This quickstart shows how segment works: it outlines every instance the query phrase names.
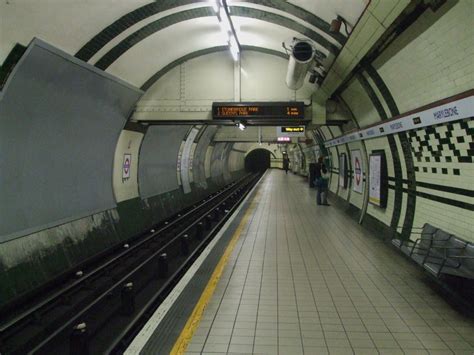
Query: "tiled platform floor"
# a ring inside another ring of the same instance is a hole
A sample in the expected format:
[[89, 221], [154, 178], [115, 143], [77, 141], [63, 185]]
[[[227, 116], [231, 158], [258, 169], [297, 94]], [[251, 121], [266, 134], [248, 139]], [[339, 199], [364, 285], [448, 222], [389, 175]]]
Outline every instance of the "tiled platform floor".
[[379, 240], [367, 234], [362, 228], [334, 207], [315, 206], [315, 194], [300, 177], [274, 170], [267, 174], [257, 196], [258, 205], [229, 262], [200, 324], [188, 348], [188, 353], [293, 354], [474, 354], [474, 321], [463, 317], [435, 292], [430, 287], [421, 271]]

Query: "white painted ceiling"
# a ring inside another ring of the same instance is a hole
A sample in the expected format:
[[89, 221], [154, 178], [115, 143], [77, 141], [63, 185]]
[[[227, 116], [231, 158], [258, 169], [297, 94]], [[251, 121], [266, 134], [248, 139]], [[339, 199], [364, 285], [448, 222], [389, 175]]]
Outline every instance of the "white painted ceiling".
[[[2, 63], [15, 44], [19, 43], [26, 46], [34, 37], [38, 37], [63, 50], [74, 55], [90, 40], [102, 30], [128, 13], [150, 3], [148, 0], [0, 0], [0, 63]], [[134, 45], [108, 67], [107, 71], [122, 78], [135, 85], [140, 86], [152, 75], [170, 63], [184, 56], [206, 48], [225, 45], [216, 16], [192, 19], [174, 24], [153, 34]], [[255, 46], [278, 51], [283, 53], [282, 42], [293, 37], [303, 38], [301, 34], [283, 26], [248, 17], [232, 16], [241, 45]], [[328, 23], [337, 15], [341, 15], [354, 25], [366, 6], [367, 0], [292, 0], [288, 2], [317, 16]], [[133, 25], [111, 40], [90, 59], [89, 63], [94, 64], [105, 54], [130, 35], [156, 20], [181, 11], [210, 6], [209, 2], [202, 1], [185, 5], [155, 14]], [[340, 49], [340, 44], [332, 37], [303, 20], [285, 12], [258, 3], [230, 0], [229, 5], [242, 6], [261, 10], [288, 18], [316, 32]], [[315, 47], [325, 54], [329, 51], [315, 43]]]

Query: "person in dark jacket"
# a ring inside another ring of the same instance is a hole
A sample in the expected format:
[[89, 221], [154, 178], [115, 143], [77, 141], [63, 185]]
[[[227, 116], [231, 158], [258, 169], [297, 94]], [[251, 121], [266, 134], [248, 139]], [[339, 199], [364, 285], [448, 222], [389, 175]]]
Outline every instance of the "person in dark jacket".
[[286, 156], [283, 160], [283, 169], [284, 169], [286, 174], [288, 173], [289, 167], [289, 160]]
[[317, 205], [321, 205], [330, 206], [327, 202], [328, 177], [328, 172], [327, 168], [324, 163], [324, 157], [320, 156], [316, 165], [315, 174], [315, 185], [317, 188]]

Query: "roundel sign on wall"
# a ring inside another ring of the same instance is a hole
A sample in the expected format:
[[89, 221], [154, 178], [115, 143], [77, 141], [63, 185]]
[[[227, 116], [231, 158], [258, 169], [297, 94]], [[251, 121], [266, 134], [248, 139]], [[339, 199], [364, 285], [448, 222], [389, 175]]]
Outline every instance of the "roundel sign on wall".
[[353, 189], [355, 192], [362, 193], [363, 191], [363, 171], [362, 162], [361, 151], [359, 150], [353, 150], [351, 151], [352, 161], [352, 166], [354, 170], [353, 181]]
[[130, 178], [131, 170], [131, 154], [124, 154], [122, 170], [122, 177], [123, 179], [127, 179]]

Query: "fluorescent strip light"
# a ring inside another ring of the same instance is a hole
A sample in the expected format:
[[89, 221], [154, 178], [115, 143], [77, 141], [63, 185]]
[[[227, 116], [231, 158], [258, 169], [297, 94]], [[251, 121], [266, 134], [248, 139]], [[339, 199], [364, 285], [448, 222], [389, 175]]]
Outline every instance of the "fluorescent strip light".
[[226, 32], [232, 32], [231, 26], [226, 12], [224, 7], [221, 7], [219, 11], [220, 23], [222, 30]]
[[230, 47], [230, 51], [232, 56], [234, 60], [234, 61], [238, 61], [239, 57], [239, 52], [238, 48], [234, 47], [231, 44]]
[[218, 0], [209, 0], [209, 2], [211, 5], [215, 13], [217, 14], [219, 11], [220, 4]]
[[232, 47], [236, 48], [238, 51], [238, 44], [236, 39], [234, 35], [231, 35], [229, 39], [230, 45]]
[[236, 40], [234, 36], [232, 34], [230, 37], [229, 44], [231, 53], [234, 60], [234, 61], [238, 61], [239, 57], [239, 53], [240, 53], [238, 45]]

